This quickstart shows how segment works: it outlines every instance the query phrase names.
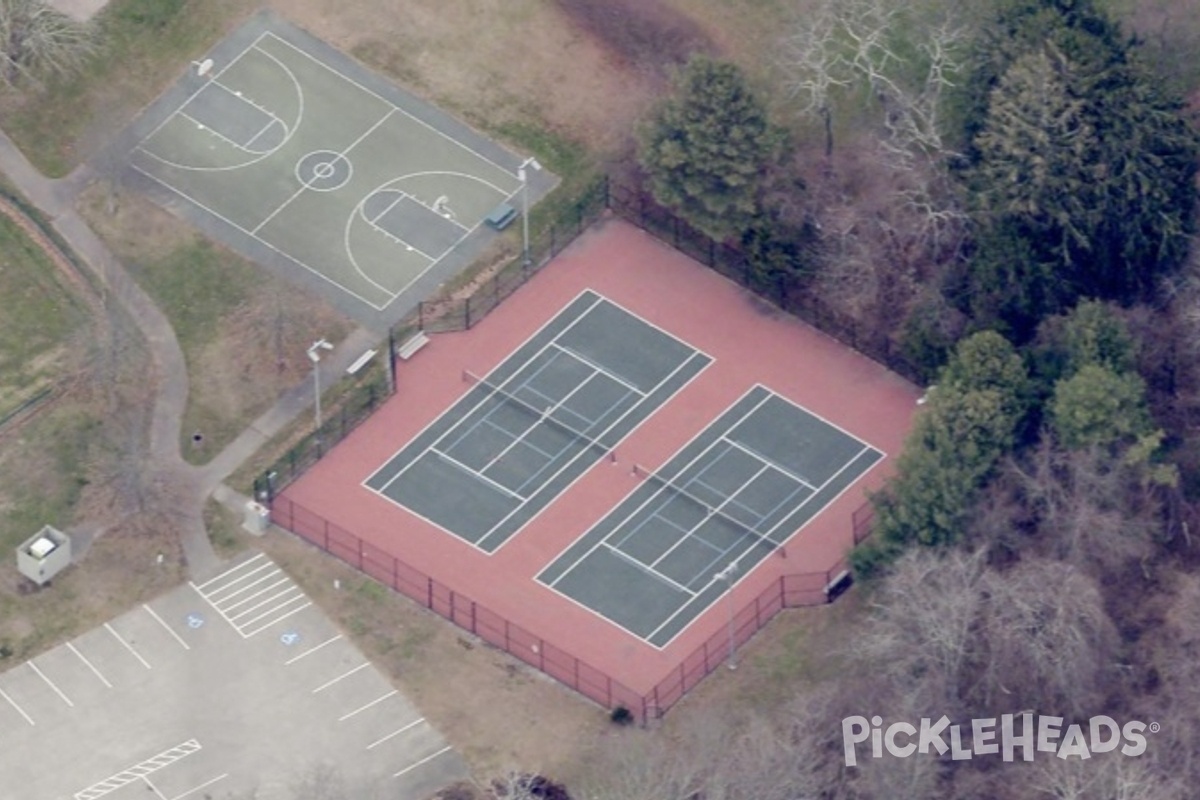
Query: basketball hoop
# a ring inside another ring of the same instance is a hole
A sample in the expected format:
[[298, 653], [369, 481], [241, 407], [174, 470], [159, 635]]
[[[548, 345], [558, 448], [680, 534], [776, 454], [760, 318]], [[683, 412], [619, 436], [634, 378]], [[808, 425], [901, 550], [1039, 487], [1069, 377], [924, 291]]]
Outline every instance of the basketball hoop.
[[199, 62], [192, 62], [196, 67], [196, 74], [201, 77], [206, 76], [212, 69], [214, 65], [214, 60], [210, 58]]

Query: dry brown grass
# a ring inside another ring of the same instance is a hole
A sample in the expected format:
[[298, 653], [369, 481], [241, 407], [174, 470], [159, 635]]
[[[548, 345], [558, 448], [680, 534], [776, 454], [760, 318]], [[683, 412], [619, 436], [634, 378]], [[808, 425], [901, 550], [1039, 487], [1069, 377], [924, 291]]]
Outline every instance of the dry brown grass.
[[[316, 334], [337, 342], [351, 330], [352, 323], [320, 298], [222, 248], [211, 246], [185, 223], [138, 194], [120, 192], [111, 214], [106, 188], [96, 184], [83, 195], [81, 206], [89, 223], [130, 267], [172, 322], [187, 363], [190, 381], [188, 406], [184, 416], [181, 443], [185, 457], [196, 464], [208, 461], [277, 400], [282, 393], [306, 379], [310, 367], [305, 351]], [[191, 270], [193, 281], [187, 285], [170, 273]], [[199, 431], [203, 439], [198, 445], [189, 438]]]

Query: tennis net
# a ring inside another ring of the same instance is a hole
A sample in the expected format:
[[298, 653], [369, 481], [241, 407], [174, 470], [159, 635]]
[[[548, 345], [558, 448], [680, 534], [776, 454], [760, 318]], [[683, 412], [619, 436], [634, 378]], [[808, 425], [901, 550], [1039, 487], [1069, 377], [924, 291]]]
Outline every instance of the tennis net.
[[468, 370], [463, 370], [462, 374], [464, 382], [482, 388], [491, 397], [495, 397], [564, 433], [576, 440], [605, 454], [611, 454], [612, 449], [597, 439], [553, 416], [553, 411], [559, 406], [555, 403], [550, 403], [542, 408], [476, 375]]
[[650, 481], [656, 485], [670, 490], [702, 508], [706, 517], [717, 517], [758, 542], [765, 545], [773, 551], [782, 545], [756, 529], [719, 508], [728, 498], [723, 498], [715, 504], [700, 497], [688, 489], [661, 475], [638, 464], [633, 464], [633, 472], [635, 476]]

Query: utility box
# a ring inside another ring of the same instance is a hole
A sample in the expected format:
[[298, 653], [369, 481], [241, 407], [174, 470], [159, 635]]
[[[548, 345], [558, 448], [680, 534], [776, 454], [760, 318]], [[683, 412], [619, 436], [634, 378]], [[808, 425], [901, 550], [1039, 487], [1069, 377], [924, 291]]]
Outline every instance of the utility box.
[[22, 543], [17, 550], [18, 571], [41, 587], [51, 580], [71, 563], [71, 549], [69, 537], [47, 524], [39, 533]]
[[261, 535], [265, 533], [270, 524], [270, 509], [266, 506], [255, 501], [251, 501], [246, 504], [243, 526], [244, 529], [255, 535]]

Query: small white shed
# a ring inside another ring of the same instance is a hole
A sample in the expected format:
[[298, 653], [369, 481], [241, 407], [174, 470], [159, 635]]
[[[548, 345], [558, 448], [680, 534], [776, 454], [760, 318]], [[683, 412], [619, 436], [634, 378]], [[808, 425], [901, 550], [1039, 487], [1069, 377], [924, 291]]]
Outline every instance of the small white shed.
[[21, 544], [17, 550], [17, 563], [19, 572], [40, 586], [48, 582], [71, 563], [71, 549], [69, 536], [48, 525], [35, 535]]

